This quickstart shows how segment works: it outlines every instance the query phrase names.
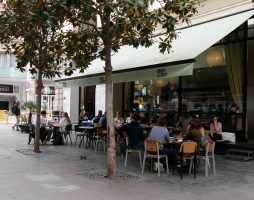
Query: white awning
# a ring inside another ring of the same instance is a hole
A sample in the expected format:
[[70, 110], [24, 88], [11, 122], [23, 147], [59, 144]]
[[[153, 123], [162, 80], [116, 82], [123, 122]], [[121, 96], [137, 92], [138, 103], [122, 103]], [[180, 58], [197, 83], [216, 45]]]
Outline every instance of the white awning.
[[[161, 77], [169, 77], [191, 75], [193, 70], [194, 60], [196, 57], [235, 29], [248, 19], [254, 14], [254, 10], [249, 11], [223, 18], [198, 25], [192, 26], [178, 31], [178, 37], [172, 44], [172, 52], [169, 54], [161, 54], [158, 47], [159, 43], [155, 42], [150, 48], [140, 47], [137, 49], [127, 46], [122, 47], [119, 51], [112, 56], [113, 78], [113, 82], [124, 82], [138, 80], [153, 79]], [[71, 77], [66, 77], [56, 81], [66, 82], [67, 86], [90, 85], [98, 84], [103, 82], [104, 62], [99, 59], [93, 61], [91, 65], [87, 68], [83, 74], [76, 71]]]

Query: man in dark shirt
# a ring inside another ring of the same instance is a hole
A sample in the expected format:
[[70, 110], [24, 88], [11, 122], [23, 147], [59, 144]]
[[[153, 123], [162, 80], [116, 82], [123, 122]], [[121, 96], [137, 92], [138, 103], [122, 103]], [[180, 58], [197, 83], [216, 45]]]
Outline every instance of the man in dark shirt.
[[102, 128], [106, 128], [107, 126], [107, 122], [106, 113], [105, 111], [104, 116], [103, 114], [99, 120], [99, 126]]
[[99, 121], [102, 116], [102, 110], [98, 110], [98, 115], [94, 118], [93, 123], [99, 123]]
[[20, 107], [20, 103], [18, 100], [16, 103], [12, 108], [12, 114], [15, 115], [16, 119], [16, 122], [12, 128], [14, 131], [15, 127], [18, 132], [19, 130], [18, 125], [20, 121], [20, 117], [19, 119], [20, 114], [20, 110], [19, 105]]
[[138, 114], [134, 114], [132, 117], [132, 119], [131, 123], [126, 124], [122, 127], [116, 130], [123, 138], [123, 132], [124, 130], [127, 134], [129, 143], [129, 148], [135, 149], [139, 149], [143, 150], [144, 148], [143, 128], [140, 124], [139, 122], [140, 118]]

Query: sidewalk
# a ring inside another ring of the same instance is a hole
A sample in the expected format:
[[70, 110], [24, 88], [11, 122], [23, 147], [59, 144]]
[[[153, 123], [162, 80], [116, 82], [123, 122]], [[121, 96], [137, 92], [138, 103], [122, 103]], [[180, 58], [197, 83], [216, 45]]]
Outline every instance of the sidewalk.
[[[254, 161], [246, 162], [224, 160], [220, 155], [216, 157], [216, 164], [217, 174], [214, 176], [211, 172], [208, 178], [205, 177], [203, 167], [197, 175], [197, 179], [193, 179], [193, 175], [185, 175], [181, 181], [179, 174], [172, 175], [172, 171], [168, 174], [162, 173], [160, 178], [155, 174], [146, 169], [144, 175], [140, 174], [139, 162], [137, 158], [131, 156], [126, 170], [123, 165], [124, 161], [119, 154], [117, 157], [119, 173], [122, 177], [116, 181], [110, 181], [104, 178], [106, 167], [106, 155], [100, 150], [96, 153], [90, 149], [88, 150], [82, 147], [67, 145], [69, 146], [41, 146], [42, 153], [38, 154], [33, 154], [32, 149], [33, 145], [27, 145], [28, 135], [23, 133], [13, 131], [10, 125], [0, 124], [0, 200], [8, 200], [12, 199], [23, 200], [71, 200], [69, 199], [77, 200], [81, 199], [92, 200], [171, 200], [185, 199], [192, 200], [213, 200], [218, 199], [229, 200], [246, 200], [253, 199], [254, 193]], [[80, 156], [86, 156], [88, 159], [80, 159]], [[75, 139], [74, 134], [72, 134], [72, 139]]]

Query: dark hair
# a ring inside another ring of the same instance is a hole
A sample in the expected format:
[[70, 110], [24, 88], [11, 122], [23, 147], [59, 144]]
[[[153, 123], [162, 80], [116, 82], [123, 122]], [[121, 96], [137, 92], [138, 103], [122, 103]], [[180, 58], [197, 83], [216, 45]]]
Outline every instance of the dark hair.
[[164, 117], [165, 118], [160, 118], [159, 121], [159, 126], [163, 127], [164, 126], [167, 124], [168, 120]]
[[135, 121], [139, 121], [140, 120], [140, 116], [136, 113], [132, 116], [132, 119]]
[[42, 110], [41, 113], [42, 114], [46, 114], [46, 110]]

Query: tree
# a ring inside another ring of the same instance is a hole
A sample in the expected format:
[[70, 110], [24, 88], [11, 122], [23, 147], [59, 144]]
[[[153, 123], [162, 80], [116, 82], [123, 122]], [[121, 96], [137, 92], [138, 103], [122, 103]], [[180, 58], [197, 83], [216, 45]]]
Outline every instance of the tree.
[[[43, 87], [42, 78], [51, 78], [57, 76], [61, 76], [62, 73], [69, 74], [68, 68], [68, 64], [64, 62], [64, 55], [63, 46], [64, 44], [61, 35], [63, 35], [63, 28], [66, 23], [63, 14], [64, 7], [62, 7], [61, 1], [53, 0], [8, 0], [8, 3], [4, 11], [1, 11], [0, 16], [0, 40], [6, 47], [6, 53], [12, 53], [16, 56], [17, 66], [18, 69], [23, 72], [28, 67], [31, 74], [37, 74], [37, 84], [36, 91], [37, 95], [36, 99], [37, 107], [36, 127], [34, 152], [40, 152], [39, 137], [40, 139], [40, 122], [41, 100], [41, 91]], [[64, 63], [66, 66], [65, 70], [62, 70], [61, 63]]]
[[[113, 52], [117, 52], [123, 45], [129, 45], [137, 48], [141, 46], [149, 47], [153, 44], [155, 31], [158, 31], [157, 28], [161, 28], [163, 37], [159, 38], [160, 45], [159, 46], [161, 53], [170, 53], [171, 43], [177, 36], [175, 28], [178, 22], [188, 22], [190, 17], [197, 12], [196, 8], [198, 0], [106, 0], [66, 0], [66, 6], [69, 10], [68, 19], [75, 27], [80, 27], [79, 30], [71, 31], [67, 33], [68, 39], [66, 43], [67, 56], [74, 61], [73, 70], [77, 67], [84, 66], [89, 66], [92, 60], [99, 58], [106, 62], [105, 63], [106, 97], [107, 124], [108, 136], [107, 159], [107, 177], [112, 178], [117, 177], [115, 142], [114, 128], [113, 123], [112, 78], [112, 72], [111, 57]], [[154, 3], [160, 5], [157, 9], [152, 10]]]
[[36, 104], [32, 101], [28, 101], [26, 102], [22, 105], [23, 110], [24, 109], [27, 109], [29, 112], [28, 124], [31, 124], [32, 118], [32, 113], [36, 107]]

